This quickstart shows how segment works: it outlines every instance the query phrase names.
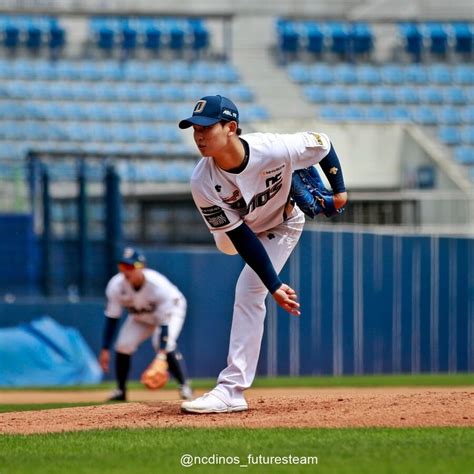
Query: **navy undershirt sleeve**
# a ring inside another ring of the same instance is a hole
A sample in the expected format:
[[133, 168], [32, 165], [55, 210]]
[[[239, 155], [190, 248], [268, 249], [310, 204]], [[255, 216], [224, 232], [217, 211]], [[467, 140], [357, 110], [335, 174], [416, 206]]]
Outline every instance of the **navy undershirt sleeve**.
[[105, 319], [105, 323], [103, 333], [103, 339], [102, 348], [107, 350], [110, 348], [116, 329], [119, 320], [118, 318], [114, 318], [106, 317]]
[[282, 284], [264, 247], [251, 229], [243, 222], [240, 226], [226, 233], [229, 237], [237, 251], [244, 260], [256, 273], [260, 278], [270, 293], [273, 294]]
[[[332, 144], [329, 152], [319, 163], [329, 182], [334, 193], [341, 193], [346, 191], [341, 165], [335, 150]], [[336, 173], [330, 171], [334, 169], [338, 169]]]

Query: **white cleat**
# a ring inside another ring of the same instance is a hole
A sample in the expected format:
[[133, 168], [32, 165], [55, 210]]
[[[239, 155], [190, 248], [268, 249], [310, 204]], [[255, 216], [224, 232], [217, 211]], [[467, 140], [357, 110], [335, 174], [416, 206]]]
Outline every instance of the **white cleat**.
[[248, 410], [248, 404], [244, 401], [237, 405], [231, 405], [223, 401], [212, 393], [207, 393], [202, 396], [192, 401], [186, 401], [181, 404], [181, 410], [185, 412], [201, 414], [210, 413], [226, 413], [244, 411]]

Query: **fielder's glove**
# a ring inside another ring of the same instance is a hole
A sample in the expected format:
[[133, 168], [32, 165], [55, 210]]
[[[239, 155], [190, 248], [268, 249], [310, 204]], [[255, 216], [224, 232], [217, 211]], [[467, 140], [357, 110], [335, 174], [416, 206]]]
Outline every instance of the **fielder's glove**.
[[168, 365], [166, 355], [165, 353], [159, 353], [154, 359], [148, 367], [143, 373], [141, 377], [141, 382], [149, 389], [155, 390], [164, 387], [168, 381], [169, 377], [168, 370]]
[[343, 212], [344, 208], [336, 209], [334, 204], [333, 193], [325, 188], [324, 184], [318, 172], [313, 165], [307, 168], [294, 171], [292, 177], [292, 184], [290, 194], [291, 197], [302, 211], [312, 219], [322, 212], [328, 218]]

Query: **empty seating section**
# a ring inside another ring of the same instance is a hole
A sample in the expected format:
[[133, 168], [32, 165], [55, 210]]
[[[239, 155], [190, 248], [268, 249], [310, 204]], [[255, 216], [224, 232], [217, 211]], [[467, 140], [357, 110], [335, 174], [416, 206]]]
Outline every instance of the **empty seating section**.
[[125, 18], [107, 17], [95, 17], [90, 20], [89, 25], [91, 42], [102, 51], [112, 53], [116, 50], [128, 53], [132, 53], [138, 50], [158, 54], [164, 50], [179, 55], [186, 53], [191, 54], [195, 57], [205, 53], [210, 45], [210, 32], [203, 20], [199, 18], [180, 18], [164, 17], [160, 18], [146, 17], [129, 17]]
[[370, 26], [366, 23], [359, 22], [349, 23], [332, 21], [328, 22], [322, 22], [307, 20], [288, 20], [280, 18], [276, 22], [276, 26], [278, 42], [278, 51], [283, 62], [294, 59], [301, 55], [307, 55], [319, 57], [326, 55], [334, 55], [340, 58], [353, 58], [369, 56], [373, 49], [373, 34]]
[[31, 53], [39, 53], [42, 49], [46, 48], [52, 57], [56, 57], [65, 45], [67, 38], [66, 31], [59, 21], [56, 17], [41, 16], [0, 15], [0, 31], [1, 45], [11, 54], [23, 49]]
[[464, 164], [469, 163], [474, 164], [474, 143], [473, 139], [474, 115], [474, 64], [465, 62], [447, 63], [411, 64], [393, 63], [376, 65], [371, 63], [312, 63], [294, 62], [286, 67], [290, 79], [301, 86], [302, 94], [306, 101], [314, 103], [321, 118], [332, 121], [393, 122], [410, 122], [434, 128], [434, 133], [441, 142], [453, 148], [453, 154], [456, 160]]

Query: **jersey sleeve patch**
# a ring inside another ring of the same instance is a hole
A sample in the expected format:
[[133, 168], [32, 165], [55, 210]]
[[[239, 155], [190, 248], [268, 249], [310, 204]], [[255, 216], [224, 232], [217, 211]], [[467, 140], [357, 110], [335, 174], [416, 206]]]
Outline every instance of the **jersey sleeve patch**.
[[212, 228], [219, 228], [231, 224], [227, 217], [224, 211], [221, 207], [217, 206], [213, 206], [209, 207], [200, 207], [203, 216]]
[[306, 148], [321, 147], [328, 147], [328, 145], [326, 137], [321, 134], [314, 132], [308, 132], [304, 133], [304, 140]]

